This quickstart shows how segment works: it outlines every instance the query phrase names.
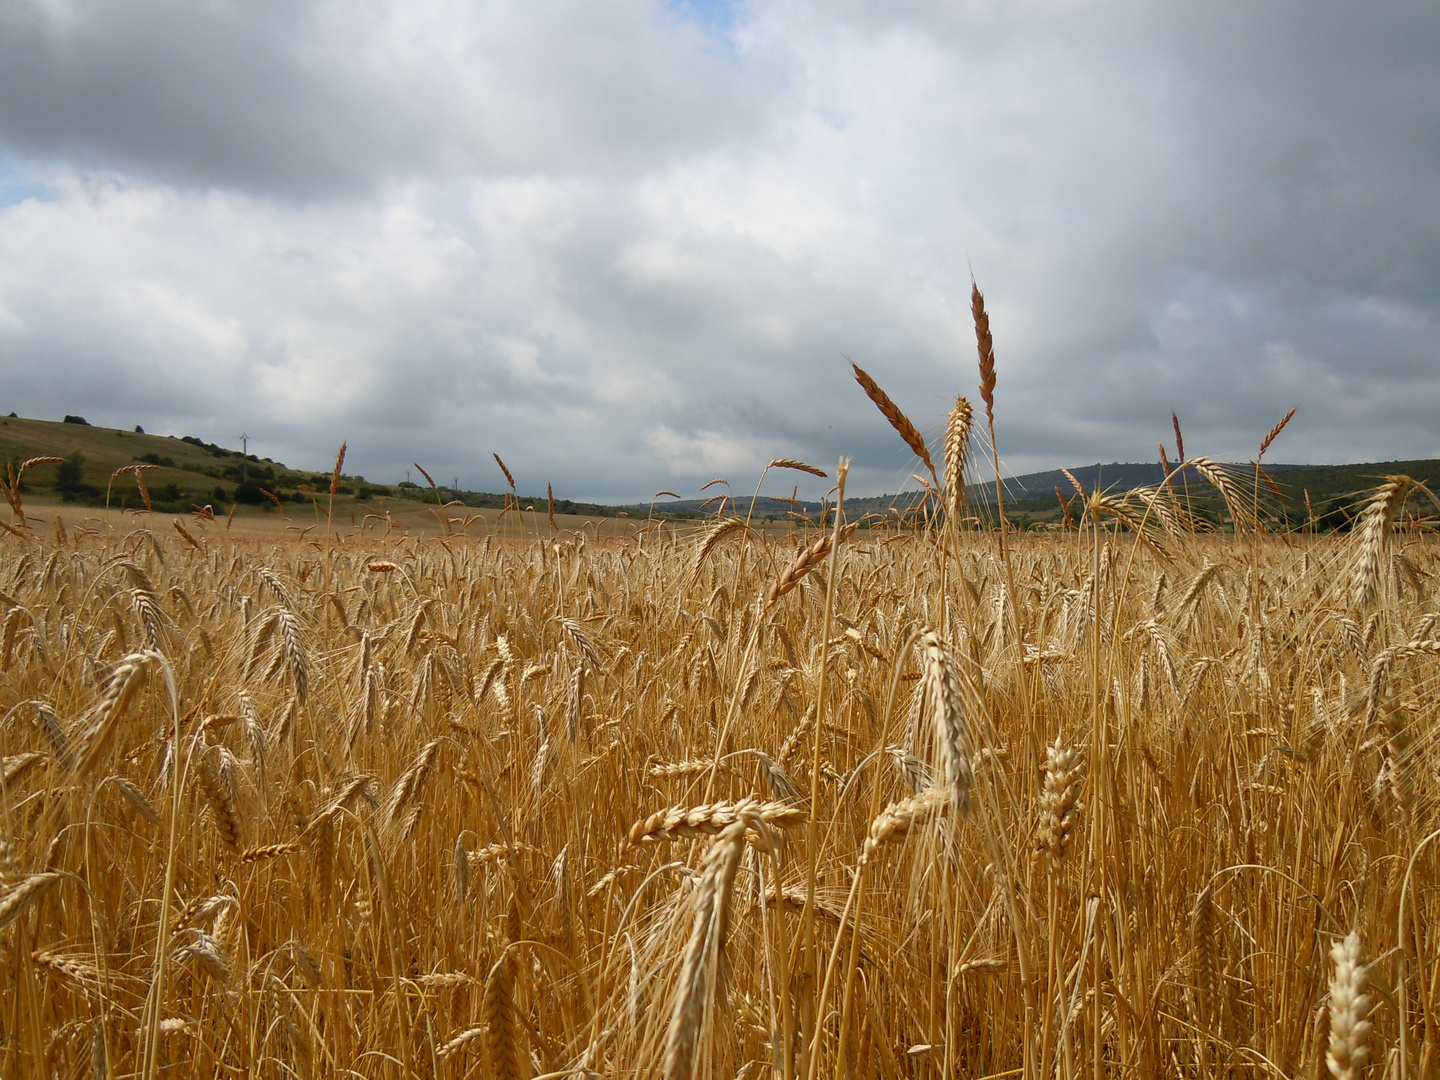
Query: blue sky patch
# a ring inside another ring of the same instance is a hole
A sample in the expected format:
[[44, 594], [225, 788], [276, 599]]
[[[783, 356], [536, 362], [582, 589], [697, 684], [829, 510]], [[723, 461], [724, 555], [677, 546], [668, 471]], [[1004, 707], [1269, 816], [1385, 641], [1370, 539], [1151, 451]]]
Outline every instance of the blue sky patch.
[[734, 23], [736, 9], [739, 5], [739, 0], [665, 0], [666, 7], [681, 17], [690, 19], [713, 31], [728, 31]]
[[54, 198], [49, 188], [41, 184], [36, 183], [32, 177], [12, 164], [0, 164], [0, 207], [15, 205], [31, 198], [48, 201]]

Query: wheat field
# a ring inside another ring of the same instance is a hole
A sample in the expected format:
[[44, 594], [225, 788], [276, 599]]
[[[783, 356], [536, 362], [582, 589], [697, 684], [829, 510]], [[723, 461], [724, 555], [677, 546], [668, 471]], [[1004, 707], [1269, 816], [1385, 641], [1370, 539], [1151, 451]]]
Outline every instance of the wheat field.
[[1440, 658], [1433, 542], [1396, 524], [1407, 484], [1381, 487], [1352, 536], [1193, 533], [1177, 512], [1137, 521], [1143, 503], [1092, 493], [1079, 530], [1026, 538], [944, 527], [841, 529], [764, 535], [729, 517], [703, 533], [653, 526], [625, 539], [564, 530], [482, 538], [397, 536], [350, 528], [312, 542], [229, 536], [221, 523], [44, 533], [9, 536], [0, 586], [3, 890], [0, 894], [0, 1070], [7, 1076], [959, 1077], [1436, 1075], [1440, 968], [1436, 697]]

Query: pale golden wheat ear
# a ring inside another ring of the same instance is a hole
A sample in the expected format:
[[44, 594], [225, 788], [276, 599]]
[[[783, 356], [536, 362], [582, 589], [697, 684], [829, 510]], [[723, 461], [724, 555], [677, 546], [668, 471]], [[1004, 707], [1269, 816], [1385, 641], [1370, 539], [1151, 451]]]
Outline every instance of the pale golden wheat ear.
[[1365, 992], [1368, 978], [1368, 968], [1364, 950], [1357, 932], [1353, 931], [1345, 939], [1336, 942], [1331, 951], [1333, 970], [1329, 985], [1330, 1034], [1326, 1062], [1330, 1072], [1338, 1080], [1357, 1080], [1364, 1073], [1370, 1057], [1369, 1038], [1372, 1025], [1368, 1019], [1372, 1002]]
[[717, 522], [706, 534], [697, 548], [691, 564], [690, 573], [692, 580], [698, 577], [707, 558], [726, 538], [748, 528], [745, 519], [737, 517], [726, 517]]
[[745, 845], [746, 821], [736, 821], [725, 828], [713, 843], [692, 899], [692, 928], [684, 953], [667, 1032], [663, 1069], [664, 1080], [690, 1080], [694, 1074], [695, 1058], [709, 1020], [719, 975], [719, 966], [727, 935], [734, 884]]
[[1241, 532], [1247, 524], [1252, 523], [1252, 516], [1236, 486], [1234, 478], [1226, 467], [1203, 456], [1186, 462], [1187, 467], [1193, 468], [1219, 493], [1230, 515], [1236, 531]]
[[897, 842], [909, 834], [911, 828], [937, 808], [947, 805], [950, 800], [941, 788], [928, 788], [904, 799], [889, 804], [872, 820], [868, 836], [863, 847], [861, 862], [869, 862], [878, 848], [890, 843]]
[[1396, 514], [1411, 492], [1419, 485], [1410, 476], [1394, 475], [1385, 477], [1385, 482], [1373, 492], [1361, 514], [1355, 534], [1356, 553], [1350, 576], [1351, 596], [1354, 606], [1363, 610], [1375, 600], [1382, 579], [1382, 565], [1387, 552]]
[[1079, 799], [1084, 770], [1083, 757], [1077, 749], [1067, 746], [1058, 735], [1054, 744], [1046, 748], [1043, 789], [1041, 795], [1041, 832], [1040, 847], [1049, 857], [1052, 863], [1060, 863], [1066, 856], [1070, 839], [1076, 828], [1082, 808]]
[[[798, 554], [771, 586], [766, 595], [766, 607], [772, 605], [796, 586], [800, 580], [822, 563], [829, 556], [833, 542], [833, 533], [826, 532]], [[840, 528], [840, 538], [842, 542], [850, 537], [859, 524], [853, 522]]]
[[16, 920], [35, 902], [63, 879], [64, 875], [56, 872], [45, 872], [26, 876], [0, 893], [0, 931]]
[[968, 504], [968, 497], [964, 475], [967, 460], [973, 415], [973, 410], [968, 399], [959, 395], [949, 415], [945, 440], [944, 459], [947, 511], [957, 523]]
[[946, 790], [954, 809], [961, 814], [968, 813], [973, 776], [966, 713], [959, 673], [946, 645], [934, 631], [925, 628], [920, 639], [924, 665], [923, 686], [932, 721], [933, 738], [939, 752]]
[[[674, 993], [667, 1032], [663, 1070], [664, 1080], [691, 1080], [695, 1070], [695, 1059], [711, 1020], [729, 926], [735, 880], [748, 839], [771, 853], [777, 852], [781, 829], [801, 823], [803, 812], [791, 806], [746, 799], [731, 805], [699, 808], [685, 816], [699, 831], [690, 835], [705, 835], [719, 826], [691, 900], [692, 916], [691, 932], [683, 954], [679, 980]], [[677, 822], [670, 829], [683, 828]], [[677, 831], [675, 838], [686, 835]]]
[[923, 462], [930, 474], [936, 489], [940, 490], [940, 483], [924, 439], [914, 425], [867, 372], [852, 361], [854, 379], [915, 455]]

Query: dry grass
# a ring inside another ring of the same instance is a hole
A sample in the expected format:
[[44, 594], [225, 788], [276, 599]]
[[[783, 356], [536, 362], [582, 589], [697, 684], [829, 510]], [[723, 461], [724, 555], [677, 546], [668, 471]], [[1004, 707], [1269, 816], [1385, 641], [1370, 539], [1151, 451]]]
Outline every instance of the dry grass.
[[337, 528], [332, 543], [255, 539], [210, 522], [59, 534], [14, 520], [0, 574], [0, 841], [0, 1075], [535, 1076], [1284, 1076], [1433, 1075], [1440, 1043], [1439, 637], [1434, 543], [1394, 525], [1409, 485], [1394, 477], [1374, 496], [1354, 537], [1204, 536], [1176, 512], [1162, 522], [1094, 500], [1079, 532], [1011, 539], [1008, 574], [987, 535], [949, 528], [769, 536], [729, 520], [692, 535], [652, 527], [626, 539], [563, 531], [545, 539], [396, 538]]

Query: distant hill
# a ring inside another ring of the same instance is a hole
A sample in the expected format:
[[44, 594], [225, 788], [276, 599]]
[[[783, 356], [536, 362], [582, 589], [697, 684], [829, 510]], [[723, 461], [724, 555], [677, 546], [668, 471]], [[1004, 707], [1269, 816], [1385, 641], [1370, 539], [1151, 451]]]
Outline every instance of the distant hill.
[[[1424, 459], [1339, 465], [1266, 464], [1263, 469], [1275, 488], [1256, 476], [1253, 464], [1223, 464], [1248, 502], [1260, 487], [1257, 501], [1262, 517], [1275, 526], [1302, 524], [1312, 517], [1321, 528], [1347, 528], [1365, 494], [1379, 486], [1387, 475], [1407, 475], [1428, 485], [1440, 495], [1440, 459]], [[1006, 517], [1022, 527], [1061, 520], [1064, 515], [1056, 491], [1068, 501], [1076, 494], [1072, 484], [1059, 469], [1005, 479]], [[1072, 468], [1070, 472], [1088, 492], [1097, 488], [1118, 494], [1138, 487], [1158, 485], [1164, 478], [1160, 463], [1113, 463]], [[1225, 513], [1219, 496], [1196, 470], [1187, 468], [1172, 479], [1177, 492], [1185, 495], [1193, 511], [1218, 523]], [[970, 485], [971, 502], [981, 514], [993, 513], [994, 483]], [[1071, 517], [1079, 516], [1079, 505], [1072, 507]]]
[[[1258, 503], [1263, 517], [1277, 524], [1308, 521], [1306, 497], [1320, 526], [1345, 528], [1358, 509], [1355, 504], [1390, 475], [1407, 475], [1428, 485], [1440, 496], [1440, 458], [1340, 465], [1265, 464], [1265, 471], [1284, 498], [1279, 501], [1262, 478]], [[1003, 485], [1007, 519], [1021, 528], [1060, 521], [1065, 515], [1056, 491], [1068, 502], [1077, 492], [1061, 470], [1054, 469], [1005, 478]], [[1088, 493], [1096, 488], [1114, 493], [1161, 484], [1164, 475], [1159, 462], [1097, 464], [1073, 467], [1069, 471]], [[1224, 514], [1218, 495], [1195, 469], [1186, 469], [1172, 479], [1178, 493], [1185, 493], [1193, 512], [1218, 522]], [[916, 491], [847, 500], [848, 517], [870, 514], [890, 515], [893, 508], [903, 511], [916, 506], [922, 495]], [[969, 484], [967, 489], [972, 510], [983, 517], [994, 517], [995, 487], [993, 480]], [[1253, 464], [1222, 464], [1237, 479], [1237, 486], [1251, 499], [1256, 479]], [[813, 515], [819, 508], [816, 503], [788, 508]], [[1079, 517], [1080, 507], [1072, 505], [1071, 518]]]
[[[27, 471], [22, 490], [84, 505], [103, 505], [108, 484], [112, 505], [138, 505], [142, 498], [131, 472], [110, 482], [116, 470], [139, 463], [157, 466], [145, 471], [145, 482], [155, 510], [186, 513], [195, 505], [229, 506], [237, 502], [266, 508], [278, 501], [308, 504], [313, 494], [328, 495], [332, 471], [299, 469], [189, 436], [165, 436], [93, 426], [74, 416], [63, 422], [0, 417], [0, 457], [16, 464], [30, 457], [80, 455], [78, 470], [46, 465]], [[1307, 492], [1316, 519], [1343, 526], [1353, 501], [1394, 473], [1408, 475], [1440, 490], [1440, 459], [1424, 459], [1342, 465], [1266, 464], [1265, 469], [1285, 499], [1282, 505], [1262, 483], [1261, 508], [1276, 520], [1305, 521]], [[556, 513], [601, 517], [699, 518], [720, 512], [749, 513], [751, 495], [715, 488], [704, 498], [676, 499], [665, 493], [650, 503], [611, 505], [555, 499]], [[1061, 520], [1062, 512], [1056, 490], [1069, 500], [1075, 489], [1059, 469], [1017, 475], [1004, 481], [1007, 518], [1021, 527]], [[1159, 462], [1080, 465], [1069, 470], [1084, 488], [1119, 492], [1160, 483], [1163, 476]], [[340, 496], [358, 503], [389, 498], [434, 501], [437, 493], [413, 483], [374, 484], [359, 475], [342, 475]], [[914, 491], [847, 499], [848, 517], [887, 516], [914, 508], [924, 495]], [[760, 522], [819, 517], [821, 503], [763, 495], [755, 501], [753, 517]], [[1218, 500], [1203, 478], [1189, 468], [1173, 480], [1179, 490], [1188, 489], [1193, 508], [1218, 520]], [[439, 488], [440, 497], [480, 508], [500, 508], [508, 494]], [[971, 504], [980, 515], [993, 514], [994, 482], [975, 482], [968, 487]], [[521, 506], [546, 511], [546, 495], [519, 496]], [[1254, 469], [1249, 464], [1224, 466], [1232, 470], [1253, 489]]]
[[[1413, 460], [1341, 465], [1313, 465], [1266, 463], [1264, 469], [1280, 488], [1300, 494], [1308, 488], [1313, 501], [1361, 491], [1378, 486], [1385, 475], [1404, 474], [1428, 484], [1440, 477], [1440, 459]], [[1073, 467], [1069, 470], [1087, 491], [1099, 487], [1103, 490], [1126, 491], [1137, 487], [1158, 485], [1165, 477], [1161, 465], [1157, 463], [1115, 463]], [[1052, 497], [1057, 486], [1067, 497], [1075, 490], [1062, 472], [1057, 469], [1007, 478], [1004, 483], [1007, 498], [1024, 499]], [[1176, 484], [1205, 484], [1203, 478], [1192, 468], [1174, 478]], [[993, 497], [993, 483], [971, 484], [972, 497]], [[1243, 475], [1254, 475], [1253, 466], [1247, 463], [1224, 466]]]
[[25, 472], [23, 490], [29, 493], [45, 493], [83, 505], [103, 504], [107, 487], [111, 488], [112, 505], [136, 505], [142, 500], [132, 473], [110, 481], [115, 471], [131, 464], [157, 465], [145, 471], [145, 484], [157, 509], [188, 511], [192, 505], [227, 502], [247, 480], [251, 485], [242, 495], [262, 485], [273, 491], [315, 480], [311, 474], [301, 474], [282, 464], [190, 437], [161, 436], [89, 425], [76, 416], [67, 423], [12, 417], [0, 417], [0, 456], [13, 463], [34, 457], [79, 455], [68, 479], [56, 465], [38, 466]]
[[[27, 458], [79, 456], [76, 469], [65, 471], [53, 463], [25, 471], [21, 492], [85, 506], [104, 506], [108, 488], [111, 506], [138, 506], [144, 500], [132, 472], [111, 480], [117, 470], [140, 463], [156, 466], [143, 472], [145, 484], [155, 511], [185, 513], [197, 505], [211, 505], [218, 511], [240, 502], [264, 510], [286, 502], [308, 505], [313, 495], [328, 496], [333, 470], [325, 466], [319, 472], [300, 469], [189, 436], [158, 435], [90, 425], [78, 416], [62, 422], [12, 417], [0, 417], [0, 458], [17, 466]], [[437, 502], [436, 493], [415, 483], [375, 484], [358, 475], [343, 474], [336, 506], [393, 498], [421, 502]], [[556, 513], [599, 517], [643, 513], [643, 508], [609, 506], [556, 498]], [[502, 508], [508, 495], [441, 487], [441, 497], [479, 508]], [[546, 495], [519, 496], [521, 506], [547, 510]]]

